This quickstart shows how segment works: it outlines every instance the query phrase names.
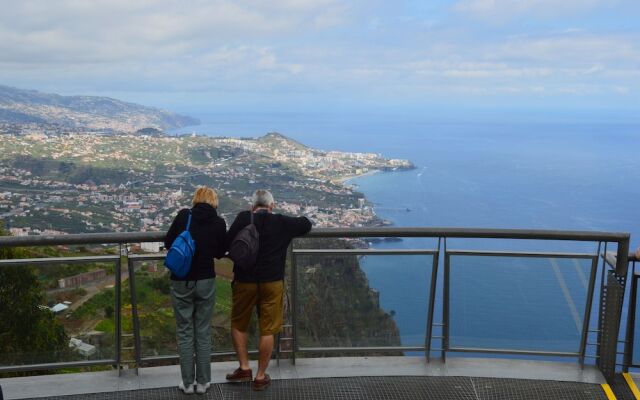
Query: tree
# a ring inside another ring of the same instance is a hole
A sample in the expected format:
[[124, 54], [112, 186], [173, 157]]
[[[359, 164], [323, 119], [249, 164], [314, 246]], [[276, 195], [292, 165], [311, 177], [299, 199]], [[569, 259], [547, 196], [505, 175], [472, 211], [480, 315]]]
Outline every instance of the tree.
[[[34, 268], [29, 266], [5, 266], [0, 268], [0, 334], [0, 364], [5, 365], [53, 361], [50, 357], [66, 350], [68, 339], [63, 327], [48, 308], [42, 307], [45, 303], [45, 296]], [[19, 249], [7, 248], [0, 248], [0, 258], [16, 258], [24, 256], [24, 252]], [[0, 225], [0, 237], [7, 234]]]

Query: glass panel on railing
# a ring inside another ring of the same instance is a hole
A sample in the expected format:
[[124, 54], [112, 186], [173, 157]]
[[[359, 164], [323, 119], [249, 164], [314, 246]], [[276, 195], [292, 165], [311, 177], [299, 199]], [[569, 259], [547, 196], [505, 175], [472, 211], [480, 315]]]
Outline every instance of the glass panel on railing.
[[579, 352], [592, 260], [580, 258], [550, 258], [502, 256], [452, 255], [450, 259], [450, 347], [559, 352]]
[[[137, 260], [134, 264], [136, 279], [136, 289], [140, 326], [142, 357], [167, 356], [173, 356], [177, 354], [176, 339], [176, 325], [171, 301], [170, 288], [170, 276], [162, 260], [148, 261]], [[228, 261], [223, 261], [221, 265], [217, 265], [218, 275], [216, 279], [216, 291], [214, 312], [212, 318], [212, 352], [233, 351], [230, 333], [231, 291], [231, 265], [223, 265]], [[131, 314], [131, 308], [127, 307], [123, 315], [123, 333], [133, 333]], [[252, 326], [250, 337], [250, 348], [255, 348], [255, 326]], [[125, 304], [130, 304], [128, 293], [125, 297]]]
[[425, 339], [427, 308], [433, 260], [433, 255], [370, 255], [366, 256], [348, 255], [296, 255], [298, 281], [297, 289], [298, 301], [298, 335], [300, 347], [330, 347], [413, 346], [424, 346]]
[[56, 263], [33, 265], [0, 266], [0, 366], [9, 366], [94, 360], [115, 360], [115, 262], [110, 261], [105, 263], [69, 264]]

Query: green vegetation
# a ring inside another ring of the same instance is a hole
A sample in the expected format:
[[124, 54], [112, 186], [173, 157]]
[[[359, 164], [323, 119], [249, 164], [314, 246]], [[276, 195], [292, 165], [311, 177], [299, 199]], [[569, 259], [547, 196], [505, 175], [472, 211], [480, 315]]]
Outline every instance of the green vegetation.
[[113, 315], [113, 308], [115, 304], [115, 292], [114, 288], [108, 288], [93, 296], [92, 298], [70, 314], [70, 320], [83, 321], [94, 319], [97, 317], [105, 317], [109, 314]]
[[[297, 261], [300, 313], [298, 317], [299, 325], [299, 342], [301, 346], [314, 347], [354, 347], [377, 346], [400, 346], [400, 338], [398, 329], [391, 315], [379, 308], [377, 292], [371, 290], [366, 277], [359, 264], [358, 256], [303, 256]], [[305, 239], [303, 247], [312, 248], [321, 246], [331, 248], [350, 248], [349, 243], [339, 240], [323, 240], [320, 244], [317, 240]]]
[[98, 185], [111, 183], [116, 184], [126, 183], [130, 177], [127, 170], [121, 170], [110, 168], [102, 168], [70, 161], [58, 161], [46, 158], [36, 158], [31, 155], [21, 155], [13, 159], [11, 164], [13, 167], [22, 169], [30, 172], [34, 175], [43, 178], [56, 179], [73, 184], [81, 184], [88, 181], [91, 181]]
[[[157, 271], [153, 268], [148, 268], [153, 264], [143, 264], [136, 272], [136, 288], [143, 352], [144, 356], [176, 354], [175, 335], [175, 322], [170, 294], [170, 279], [163, 266]], [[231, 282], [219, 276], [216, 280], [216, 303], [212, 323], [213, 329], [212, 338], [215, 350], [230, 350], [232, 346], [230, 339]], [[130, 296], [128, 292], [123, 292], [123, 301], [125, 305], [123, 316], [123, 332], [132, 332], [133, 328], [131, 315]]]
[[101, 321], [96, 325], [94, 329], [98, 331], [104, 332], [112, 335], [115, 334], [115, 324], [113, 320], [111, 319], [106, 319]]
[[[56, 319], [50, 310], [42, 307], [45, 301], [44, 292], [40, 283], [35, 269], [27, 266], [6, 266], [0, 268], [0, 313], [0, 365], [12, 365], [16, 364], [50, 362], [62, 356], [68, 352], [67, 343], [68, 339], [63, 327]], [[0, 258], [7, 259], [24, 257], [24, 253], [20, 249], [0, 248]], [[6, 234], [0, 225], [0, 237]]]

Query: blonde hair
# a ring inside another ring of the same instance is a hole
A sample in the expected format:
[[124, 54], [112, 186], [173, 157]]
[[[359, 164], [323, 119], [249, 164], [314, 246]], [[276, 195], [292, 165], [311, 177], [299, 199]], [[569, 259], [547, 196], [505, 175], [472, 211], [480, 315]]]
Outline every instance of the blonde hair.
[[199, 186], [195, 191], [192, 203], [194, 206], [198, 203], [206, 203], [210, 205], [215, 208], [219, 207], [218, 206], [218, 197], [216, 193], [213, 189], [206, 186]]

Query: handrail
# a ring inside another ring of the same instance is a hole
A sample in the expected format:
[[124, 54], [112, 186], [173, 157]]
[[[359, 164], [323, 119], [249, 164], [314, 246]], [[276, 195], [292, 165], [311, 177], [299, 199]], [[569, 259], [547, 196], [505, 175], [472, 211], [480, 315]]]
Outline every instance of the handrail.
[[[312, 238], [357, 238], [380, 237], [409, 237], [438, 238], [438, 247], [434, 249], [349, 249], [310, 249], [290, 248], [289, 254], [295, 266], [295, 255], [309, 254], [324, 255], [337, 253], [344, 254], [433, 254], [432, 279], [432, 293], [434, 285], [440, 252], [440, 239], [444, 239], [445, 269], [444, 288], [448, 288], [448, 257], [462, 250], [447, 250], [446, 238], [571, 241], [604, 243], [606, 248], [606, 243], [617, 243], [617, 251], [614, 259], [615, 273], [609, 271], [613, 280], [618, 279], [624, 281], [630, 261], [636, 261], [635, 255], [629, 253], [630, 234], [621, 232], [575, 231], [522, 229], [507, 229], [444, 227], [372, 227], [370, 228], [320, 228], [314, 229], [303, 237]], [[107, 244], [122, 244], [149, 242], [162, 242], [167, 232], [157, 231], [155, 232], [120, 232], [12, 237], [0, 237], [0, 248], [37, 246]], [[614, 313], [619, 308], [615, 303], [617, 296], [613, 294], [601, 299], [600, 310], [608, 310], [606, 321], [599, 321], [598, 330], [602, 331], [605, 325], [616, 337], [621, 318]], [[116, 346], [117, 350], [115, 364], [119, 369], [120, 363], [120, 274], [116, 273]], [[97, 257], [51, 257], [52, 262], [79, 262], [112, 260], [119, 264], [121, 260], [119, 256], [107, 256], [103, 258]], [[138, 303], [135, 299], [135, 277], [131, 261], [161, 257], [159, 254], [141, 256], [132, 254], [128, 260], [133, 304]], [[7, 260], [0, 263], [0, 267], [22, 263], [46, 263], [47, 259], [34, 258], [23, 260]], [[598, 345], [598, 353], [602, 364], [602, 354], [609, 355], [612, 361], [605, 364], [615, 363], [615, 347], [605, 347]], [[294, 296], [293, 329], [293, 358], [296, 351], [309, 350], [300, 347], [296, 340], [295, 306], [296, 302]], [[597, 253], [594, 257], [590, 282], [589, 297], [593, 298], [593, 288], [597, 258], [600, 253], [600, 245]], [[461, 350], [466, 349], [448, 348], [448, 320], [443, 325], [445, 339], [442, 352]], [[520, 256], [540, 257], [551, 253], [521, 252]], [[574, 253], [552, 253], [560, 257], [578, 256], [588, 258], [587, 255]], [[292, 273], [292, 292], [295, 297], [296, 287], [296, 273]], [[0, 372], [16, 368], [31, 368], [28, 366], [9, 366], [0, 368]], [[514, 252], [485, 252], [486, 254], [507, 255]], [[429, 340], [434, 337], [428, 334], [425, 347], [431, 350]], [[577, 354], [582, 364], [584, 355], [582, 350]], [[433, 310], [434, 299], [430, 298], [429, 310]], [[137, 353], [136, 358], [137, 364], [144, 359]], [[137, 352], [142, 346], [136, 341]], [[586, 322], [583, 329], [586, 333], [588, 329]], [[136, 332], [139, 341], [139, 328], [135, 328]], [[429, 324], [433, 324], [432, 318], [428, 317]], [[592, 309], [589, 302], [585, 309]], [[612, 285], [610, 293], [616, 293], [614, 289]], [[604, 374], [604, 365], [599, 365]], [[445, 306], [448, 300], [445, 292]], [[610, 285], [603, 280], [602, 285]], [[449, 311], [444, 311], [445, 317]], [[63, 366], [64, 362], [56, 365]]]
[[[472, 238], [521, 239], [583, 241], [621, 241], [630, 239], [630, 234], [621, 232], [547, 230], [519, 229], [468, 228], [458, 227], [376, 227], [374, 228], [316, 228], [303, 237], [329, 238], [378, 237], [423, 237]], [[166, 231], [156, 231], [152, 232], [128, 232], [86, 233], [62, 235], [18, 236], [20, 237], [6, 236], [0, 237], [0, 247], [7, 246], [41, 246], [56, 245], [126, 243], [163, 241], [166, 235]]]
[[[627, 270], [630, 234], [621, 232], [577, 231], [518, 229], [503, 229], [481, 228], [446, 227], [376, 227], [374, 228], [317, 228], [308, 233], [305, 237], [327, 238], [332, 237], [338, 238], [371, 237], [422, 237], [445, 238], [483, 238], [506, 239], [559, 240], [574, 241], [595, 241], [618, 242], [616, 273], [622, 276], [626, 275]], [[163, 241], [166, 235], [164, 231], [155, 232], [89, 233], [63, 235], [53, 235], [10, 237], [0, 237], [0, 247], [96, 244], [116, 244]]]

